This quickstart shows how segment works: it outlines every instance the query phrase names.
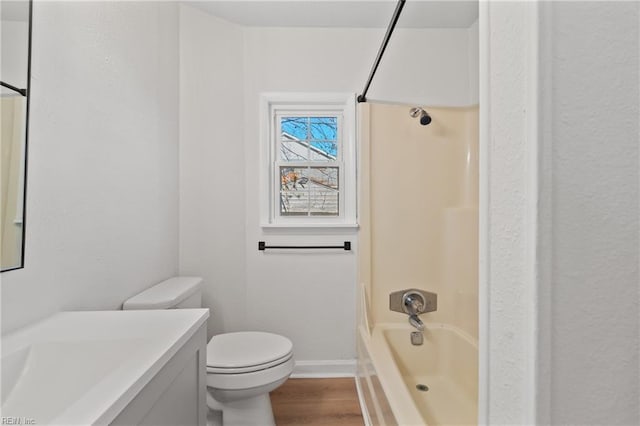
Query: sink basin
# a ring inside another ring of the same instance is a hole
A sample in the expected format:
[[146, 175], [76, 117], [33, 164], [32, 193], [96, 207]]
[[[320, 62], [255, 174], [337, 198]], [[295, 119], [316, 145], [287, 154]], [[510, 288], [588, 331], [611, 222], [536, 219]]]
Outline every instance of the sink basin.
[[70, 312], [60, 313], [25, 329], [4, 337], [2, 344], [2, 394], [1, 409], [3, 417], [28, 419], [35, 424], [108, 424], [123, 409], [206, 320], [208, 310]]
[[17, 381], [24, 371], [26, 362], [30, 352], [30, 347], [27, 347], [2, 357], [1, 363], [2, 367], [1, 382], [1, 388], [2, 401], [3, 406], [8, 395], [13, 389]]
[[52, 341], [37, 343], [2, 357], [2, 411], [4, 416], [38, 419], [38, 423], [49, 423], [58, 415], [125, 362], [131, 362], [147, 343], [141, 339], [133, 340], [75, 341]]

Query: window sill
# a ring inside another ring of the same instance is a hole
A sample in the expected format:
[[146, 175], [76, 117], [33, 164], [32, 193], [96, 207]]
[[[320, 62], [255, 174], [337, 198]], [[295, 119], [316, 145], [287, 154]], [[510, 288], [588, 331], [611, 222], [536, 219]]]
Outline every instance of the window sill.
[[316, 229], [359, 229], [359, 223], [308, 223], [304, 224], [286, 223], [262, 223], [261, 226], [262, 228], [271, 229], [307, 229], [311, 228]]

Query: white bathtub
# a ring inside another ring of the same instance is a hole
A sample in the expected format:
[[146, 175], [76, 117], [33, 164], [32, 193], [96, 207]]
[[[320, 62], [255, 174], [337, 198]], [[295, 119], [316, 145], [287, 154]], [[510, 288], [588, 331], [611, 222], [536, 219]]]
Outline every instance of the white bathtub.
[[[382, 324], [375, 326], [370, 335], [365, 327], [360, 327], [358, 343], [358, 385], [368, 422], [373, 426], [453, 425], [477, 424], [478, 371], [477, 364], [477, 342], [470, 336], [453, 326], [442, 324], [428, 324], [424, 333], [424, 345], [412, 346], [410, 339], [411, 328], [402, 324]], [[417, 385], [426, 385], [427, 391], [418, 390]]]

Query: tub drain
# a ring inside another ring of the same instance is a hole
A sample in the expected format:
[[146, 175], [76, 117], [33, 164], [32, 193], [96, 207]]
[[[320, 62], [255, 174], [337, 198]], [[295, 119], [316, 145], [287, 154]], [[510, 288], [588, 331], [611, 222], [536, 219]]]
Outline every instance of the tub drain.
[[423, 384], [417, 384], [416, 387], [419, 391], [421, 391], [425, 392], [429, 390], [428, 386]]

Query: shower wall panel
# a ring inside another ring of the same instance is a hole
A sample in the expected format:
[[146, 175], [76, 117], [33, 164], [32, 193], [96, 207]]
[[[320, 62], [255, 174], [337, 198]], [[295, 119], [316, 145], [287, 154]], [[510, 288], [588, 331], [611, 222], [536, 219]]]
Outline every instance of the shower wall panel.
[[407, 316], [388, 310], [388, 294], [404, 288], [417, 288], [438, 293], [438, 311], [422, 315], [423, 321], [452, 324], [477, 338], [478, 274], [478, 107], [458, 108], [426, 108], [434, 121], [425, 127], [409, 115], [409, 106], [381, 104], [361, 105], [361, 180], [360, 217], [361, 225], [360, 282], [365, 290], [366, 313], [371, 323], [406, 322]]

